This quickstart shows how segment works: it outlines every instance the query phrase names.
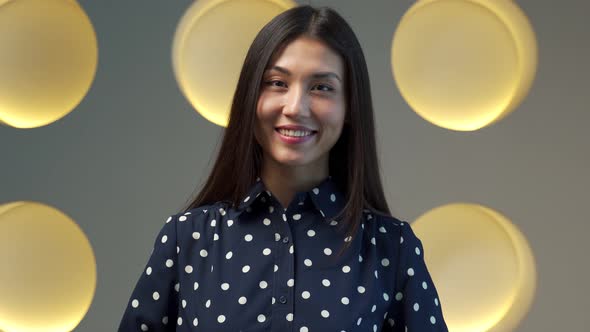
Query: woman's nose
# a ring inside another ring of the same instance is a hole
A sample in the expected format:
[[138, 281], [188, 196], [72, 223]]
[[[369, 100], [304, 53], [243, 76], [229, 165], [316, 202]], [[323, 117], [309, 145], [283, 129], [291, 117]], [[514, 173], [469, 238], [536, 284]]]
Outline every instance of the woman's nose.
[[292, 86], [287, 93], [286, 96], [287, 99], [283, 111], [284, 113], [293, 115], [300, 114], [304, 115], [308, 113], [309, 107], [309, 103], [308, 96], [306, 92], [303, 88], [296, 86]]

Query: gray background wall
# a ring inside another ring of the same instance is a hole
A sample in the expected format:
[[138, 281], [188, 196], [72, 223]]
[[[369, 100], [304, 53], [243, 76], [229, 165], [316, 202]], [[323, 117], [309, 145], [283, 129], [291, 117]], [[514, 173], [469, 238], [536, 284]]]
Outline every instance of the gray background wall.
[[[532, 309], [519, 328], [518, 332], [549, 331], [587, 331], [590, 325], [588, 310], [590, 270], [589, 264], [590, 144], [590, 82], [589, 2], [582, 0], [518, 0], [536, 30], [539, 46], [539, 65], [536, 79], [528, 97], [517, 111], [498, 123], [475, 132], [455, 132], [432, 126], [410, 110], [395, 87], [390, 70], [389, 47], [394, 30], [401, 17], [413, 2], [409, 0], [357, 1], [334, 0], [330, 1], [304, 1], [311, 4], [333, 6], [349, 21], [361, 41], [369, 67], [373, 92], [379, 149], [387, 197], [398, 218], [413, 220], [426, 211], [442, 204], [461, 201], [485, 204], [508, 216], [527, 236], [536, 257], [538, 272], [538, 289]], [[178, 21], [192, 0], [80, 0], [96, 28], [99, 45], [99, 65], [95, 80], [87, 96], [77, 108], [64, 118], [48, 126], [29, 130], [0, 127], [0, 203], [21, 200], [34, 200], [55, 206], [76, 220], [88, 236], [95, 251], [98, 270], [98, 283], [94, 302], [75, 332], [115, 331], [132, 290], [147, 260], [156, 235], [168, 215], [177, 211], [207, 176], [223, 130], [195, 112], [181, 94], [172, 74], [170, 55], [171, 41]]]

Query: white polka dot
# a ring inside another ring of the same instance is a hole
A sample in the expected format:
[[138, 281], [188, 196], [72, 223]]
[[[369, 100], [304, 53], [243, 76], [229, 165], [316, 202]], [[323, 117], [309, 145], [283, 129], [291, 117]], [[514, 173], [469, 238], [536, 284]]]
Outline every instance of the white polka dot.
[[275, 241], [279, 241], [281, 237], [280, 235], [281, 234], [275, 233]]
[[390, 326], [394, 326], [395, 324], [395, 322], [393, 318], [388, 318], [388, 324], [389, 322]]
[[387, 258], [383, 258], [381, 261], [382, 266], [386, 267], [389, 266], [389, 260]]
[[166, 223], [169, 223], [172, 219], [171, 215], [169, 218], [168, 216], [168, 220], [167, 218]]
[[398, 301], [399, 301], [403, 298], [403, 294], [400, 292], [399, 292], [395, 295], [395, 299]]
[[205, 249], [203, 249], [200, 251], [200, 255], [203, 257], [207, 257], [208, 253]]
[[243, 296], [239, 298], [238, 302], [243, 305], [244, 304], [247, 302], [247, 298]]
[[289, 279], [287, 282], [288, 287], [293, 287], [294, 285], [294, 279]]
[[244, 265], [242, 269], [242, 272], [245, 273], [249, 272], [250, 270], [250, 266], [248, 265]]
[[166, 262], [166, 266], [170, 268], [171, 267], [175, 264], [174, 263], [171, 259], [167, 259]]
[[327, 279], [323, 279], [322, 282], [323, 285], [327, 287], [330, 286], [330, 281]]
[[198, 320], [196, 317], [193, 321], [193, 326], [198, 326]]
[[226, 319], [224, 315], [219, 315], [217, 319], [219, 323], [221, 323], [225, 322], [225, 318]]
[[379, 279], [378, 278], [378, 272], [376, 269], [374, 272], [375, 278]]
[[301, 219], [301, 214], [295, 214], [291, 217], [295, 220], [296, 220], [296, 221]]
[[344, 305], [348, 305], [350, 302], [349, 298], [347, 297], [342, 297], [341, 301]]
[[149, 266], [146, 270], [146, 274], [149, 275], [151, 275], [152, 271], [152, 268], [150, 267]]
[[179, 326], [182, 325], [183, 319], [182, 321], [182, 317], [178, 317], [177, 322], [177, 323]]
[[192, 236], [195, 240], [198, 240], [200, 237], [200, 233], [198, 232], [194, 232], [193, 231]]
[[275, 263], [274, 265], [274, 272], [277, 272], [278, 271], [278, 267]]
[[292, 244], [289, 249], [289, 253], [292, 254], [294, 253], [294, 247]]
[[420, 255], [420, 251], [421, 252], [419, 248], [420, 247], [416, 247], [415, 250], [416, 254], [419, 255]]
[[342, 271], [345, 273], [349, 273], [351, 270], [350, 266], [346, 265], [342, 267]]
[[162, 319], [162, 322], [165, 326], [168, 322], [168, 317], [166, 316], [165, 315]]
[[310, 293], [309, 291], [303, 291], [302, 294], [302, 298], [305, 299], [309, 299], [311, 294]]
[[264, 225], [269, 226], [271, 224], [271, 220], [267, 218], [264, 218], [263, 223]]
[[322, 317], [327, 318], [329, 317], [329, 312], [326, 310], [322, 310], [321, 313]]
[[359, 256], [359, 262], [362, 262], [363, 260], [362, 256], [360, 254]]
[[233, 255], [233, 253], [234, 252], [230, 251], [226, 254], [225, 258], [226, 256], [226, 259], [231, 259]]
[[184, 216], [180, 216], [179, 218], [179, 222], [180, 220], [182, 222], [187, 220], [187, 217], [183, 215]]
[[219, 235], [216, 233], [215, 232], [213, 240], [215, 241], [219, 240]]
[[194, 290], [196, 290], [200, 287], [199, 286], [198, 282], [194, 282]]
[[299, 332], [308, 332], [309, 331], [307, 327], [304, 326], [300, 328]]
[[227, 220], [227, 224], [229, 228], [230, 227], [233, 225], [233, 220], [229, 219], [231, 220]]
[[267, 256], [271, 253], [271, 249], [267, 248], [266, 247], [263, 251], [263, 255]]
[[178, 292], [179, 292], [180, 286], [179, 282], [178, 284], [177, 282], [174, 287], [175, 291]]
[[360, 325], [362, 320], [362, 317], [359, 317], [357, 321], [357, 325], [361, 326]]
[[371, 312], [375, 312], [376, 308], [376, 305], [373, 305], [371, 311]]
[[293, 322], [293, 315], [292, 313], [288, 313], [286, 316], [286, 320], [291, 322], [292, 320]]
[[433, 316], [430, 317], [430, 322], [433, 324], [437, 323], [436, 322], [436, 318]]
[[193, 267], [189, 265], [188, 264], [185, 268], [185, 272], [190, 274], [191, 273], [193, 272]]
[[224, 290], [228, 290], [230, 286], [228, 283], [222, 283], [221, 285], [221, 289]]
[[309, 259], [305, 259], [304, 262], [305, 265], [309, 267], [310, 266], [312, 266], [312, 261]]
[[309, 231], [308, 229], [307, 235], [310, 237], [316, 236], [314, 235], [316, 234], [315, 231], [310, 229]]
[[176, 249], [177, 255], [180, 251], [180, 247], [178, 246], [177, 245]]
[[253, 237], [251, 234], [247, 234], [248, 235], [245, 235], [244, 239], [246, 239], [244, 240], [248, 242], [252, 241]]
[[425, 289], [426, 291], [427, 287], [428, 287], [426, 282], [424, 282], [426, 281], [422, 282], [422, 286], [424, 290]]
[[376, 245], [376, 242], [375, 237], [372, 237], [370, 241], [372, 243], [370, 244]]
[[258, 322], [262, 322], [261, 323], [265, 321], [266, 319], [266, 318], [263, 314], [259, 314], [257, 318]]
[[383, 293], [383, 297], [385, 301], [389, 301], [389, 295], [387, 293]]
[[386, 229], [382, 226], [380, 228], [379, 226], [379, 231], [382, 233], [387, 233]]
[[329, 248], [325, 248], [324, 250], [324, 254], [329, 256], [330, 255], [332, 254], [332, 250]]
[[403, 236], [400, 236], [400, 244], [404, 242]]
[[148, 326], [144, 324], [141, 324], [141, 331], [148, 331]]
[[283, 213], [282, 216], [284, 221], [287, 221], [286, 215]]
[[414, 275], [414, 271], [413, 268], [409, 268], [407, 271], [407, 272], [409, 276], [413, 276]]
[[346, 242], [350, 242], [352, 240], [352, 236], [348, 236], [343, 240]]
[[182, 307], [185, 308], [186, 308], [187, 302], [187, 301], [183, 299], [181, 303], [182, 303]]
[[153, 292], [153, 295], [152, 296], [154, 300], [158, 300], [160, 297], [159, 293], [157, 292]]
[[365, 288], [362, 286], [358, 286], [357, 289], [358, 292], [361, 293], [361, 294], [365, 292]]
[[330, 223], [331, 226], [334, 226], [338, 224], [338, 221], [334, 220], [333, 219]]
[[209, 299], [208, 299], [205, 304], [206, 307], [209, 308], [211, 304], [211, 300]]
[[259, 286], [261, 289], [265, 289], [268, 285], [269, 284], [265, 281], [260, 281]]
[[215, 227], [216, 225], [216, 221], [217, 220], [213, 219], [210, 224], [211, 227]]
[[139, 301], [136, 299], [135, 298], [132, 302], [132, 306], [133, 308], [137, 308], [139, 305]]
[[274, 305], [276, 301], [274, 296], [273, 296], [271, 301], [271, 305], [272, 303]]
[[331, 194], [330, 197], [331, 201], [334, 202], [335, 202], [336, 198], [337, 197], [333, 194]]
[[436, 297], [434, 300], [435, 305], [438, 306], [439, 304], [438, 300]]
[[414, 311], [418, 311], [419, 309], [419, 304], [417, 303], [415, 303], [413, 307]]
[[163, 235], [161, 239], [162, 244], [163, 243], [166, 243], [168, 238], [167, 239], [167, 235]]

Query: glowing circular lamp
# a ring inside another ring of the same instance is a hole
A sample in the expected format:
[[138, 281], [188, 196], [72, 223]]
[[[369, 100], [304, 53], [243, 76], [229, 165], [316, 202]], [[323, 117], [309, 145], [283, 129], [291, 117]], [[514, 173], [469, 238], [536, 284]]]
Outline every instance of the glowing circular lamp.
[[516, 226], [505, 217], [492, 209], [480, 205], [461, 203], [456, 203], [438, 207], [420, 216], [411, 226], [423, 243], [426, 263], [438, 290], [445, 318], [450, 331], [459, 332], [503, 332], [514, 331], [530, 309], [536, 288], [536, 269], [532, 251], [526, 239]]
[[83, 318], [90, 307], [96, 289], [96, 263], [92, 247], [84, 233], [74, 221], [55, 208], [35, 202], [22, 201], [0, 205], [0, 330], [26, 332], [40, 331], [55, 332], [68, 332], [73, 330]]
[[31, 128], [40, 127], [56, 121], [68, 114], [79, 104], [91, 86], [97, 68], [97, 41], [91, 22], [79, 4], [73, 0], [0, 0], [0, 78], [0, 123], [17, 128]]
[[192, 106], [206, 119], [220, 126], [227, 126], [231, 104], [243, 62], [250, 45], [261, 28], [273, 18], [282, 12], [297, 5], [294, 1], [288, 0], [201, 0], [195, 2], [184, 14], [177, 27], [172, 46], [172, 60], [175, 76], [181, 90]]
[[416, 113], [430, 123], [448, 129], [460, 131], [473, 131], [499, 121], [513, 111], [523, 100], [528, 93], [534, 79], [537, 63], [537, 47], [534, 31], [526, 16], [512, 0], [422, 0], [416, 2], [402, 17], [394, 34], [391, 51], [392, 72], [397, 86], [403, 98]]

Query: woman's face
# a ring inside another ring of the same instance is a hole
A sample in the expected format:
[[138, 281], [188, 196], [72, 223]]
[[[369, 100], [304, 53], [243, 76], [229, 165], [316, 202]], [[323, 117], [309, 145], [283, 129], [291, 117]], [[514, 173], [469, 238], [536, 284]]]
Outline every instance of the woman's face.
[[[306, 37], [300, 37], [290, 43], [272, 59], [263, 77], [256, 114], [255, 136], [263, 151], [265, 159], [270, 157], [274, 163], [291, 166], [309, 166], [309, 170], [327, 170], [330, 150], [338, 140], [342, 130], [346, 112], [344, 85], [344, 66], [341, 57], [320, 41]], [[305, 127], [315, 132], [303, 142], [289, 143], [289, 138], [282, 135], [276, 127], [294, 125]]]

